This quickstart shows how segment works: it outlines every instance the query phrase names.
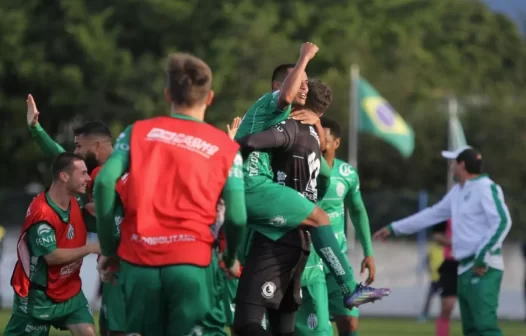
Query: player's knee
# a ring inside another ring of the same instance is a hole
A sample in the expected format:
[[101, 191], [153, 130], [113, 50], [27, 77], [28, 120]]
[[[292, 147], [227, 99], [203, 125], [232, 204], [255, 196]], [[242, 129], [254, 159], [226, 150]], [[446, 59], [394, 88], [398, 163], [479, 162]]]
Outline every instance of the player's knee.
[[354, 333], [354, 332], [358, 332], [358, 328], [359, 322], [358, 318], [352, 317], [350, 319], [350, 331]]
[[339, 333], [348, 333], [357, 332], [358, 330], [358, 318], [357, 318], [350, 316], [343, 315], [339, 315], [334, 317], [336, 324]]
[[440, 318], [446, 319], [450, 318], [454, 309], [455, 303], [457, 298], [453, 296], [449, 296], [447, 297], [442, 298], [441, 303], [441, 307]]

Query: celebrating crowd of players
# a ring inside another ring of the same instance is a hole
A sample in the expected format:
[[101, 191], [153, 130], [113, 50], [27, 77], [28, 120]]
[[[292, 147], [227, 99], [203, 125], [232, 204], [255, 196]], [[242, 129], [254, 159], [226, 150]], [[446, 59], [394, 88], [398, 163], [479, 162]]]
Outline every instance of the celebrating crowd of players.
[[[278, 66], [272, 75], [272, 92], [264, 95], [248, 110], [242, 121], [236, 118], [226, 133], [204, 122], [205, 112], [213, 99], [211, 70], [202, 60], [187, 54], [175, 54], [169, 57], [165, 97], [171, 106], [170, 115], [139, 121], [127, 127], [113, 145], [109, 128], [98, 122], [90, 122], [75, 130], [75, 152], [68, 153], [48, 136], [38, 122], [39, 113], [32, 96], [27, 96], [28, 123], [33, 138], [46, 153], [55, 157], [52, 167], [53, 181], [49, 189], [35, 198], [29, 207], [18, 244], [18, 259], [12, 279], [15, 296], [13, 313], [4, 335], [48, 335], [51, 327], [70, 330], [73, 335], [96, 335], [88, 303], [81, 289], [80, 269], [83, 257], [91, 253], [100, 253], [97, 268], [103, 283], [100, 335], [226, 335], [226, 325], [237, 335], [332, 335], [331, 315], [335, 320], [340, 335], [357, 335], [358, 306], [388, 296], [391, 290], [368, 287], [376, 277], [368, 218], [360, 195], [358, 174], [353, 167], [334, 157], [340, 142], [340, 126], [336, 121], [322, 117], [332, 102], [331, 88], [319, 80], [307, 79], [306, 68], [319, 49], [313, 43], [303, 43], [297, 64]], [[365, 285], [357, 284], [347, 258], [344, 218], [345, 207], [349, 212], [365, 254], [360, 271], [369, 273]], [[99, 243], [86, 244], [87, 231], [98, 232]]]

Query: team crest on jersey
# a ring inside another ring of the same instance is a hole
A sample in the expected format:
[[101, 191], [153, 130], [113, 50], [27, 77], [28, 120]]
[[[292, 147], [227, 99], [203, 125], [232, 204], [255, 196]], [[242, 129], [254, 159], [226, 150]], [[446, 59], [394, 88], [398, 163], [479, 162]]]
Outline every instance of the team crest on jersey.
[[350, 176], [352, 172], [351, 166], [347, 164], [342, 164], [339, 169], [340, 174], [345, 177]]
[[261, 293], [264, 298], [269, 299], [273, 298], [277, 287], [276, 286], [273, 282], [265, 282], [262, 287], [262, 291]]
[[336, 192], [338, 197], [342, 197], [344, 195], [345, 191], [345, 185], [343, 183], [339, 182], [338, 182], [336, 186]]
[[312, 313], [308, 315], [307, 320], [307, 326], [310, 328], [308, 329], [314, 330], [318, 326], [318, 322], [316, 314]]
[[[203, 327], [198, 325], [196, 325], [190, 332], [187, 336], [203, 336], [204, 334]], [[131, 334], [126, 334], [129, 335]]]
[[67, 239], [71, 240], [72, 239], [73, 239], [75, 234], [73, 225], [70, 223], [69, 225], [68, 223], [67, 235]]
[[287, 174], [286, 173], [282, 171], [278, 171], [277, 174], [277, 182], [281, 184], [283, 184], [285, 181], [287, 177]]
[[280, 227], [284, 226], [287, 222], [285, 218], [282, 216], [278, 215], [270, 219], [269, 224], [276, 227]]

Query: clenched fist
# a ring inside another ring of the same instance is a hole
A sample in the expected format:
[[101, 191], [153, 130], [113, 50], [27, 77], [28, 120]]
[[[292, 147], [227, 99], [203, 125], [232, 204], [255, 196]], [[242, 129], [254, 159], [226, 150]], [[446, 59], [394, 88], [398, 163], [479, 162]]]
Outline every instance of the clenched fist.
[[319, 48], [314, 44], [310, 42], [306, 42], [302, 44], [300, 52], [300, 56], [309, 60], [311, 60], [316, 54], [319, 50]]

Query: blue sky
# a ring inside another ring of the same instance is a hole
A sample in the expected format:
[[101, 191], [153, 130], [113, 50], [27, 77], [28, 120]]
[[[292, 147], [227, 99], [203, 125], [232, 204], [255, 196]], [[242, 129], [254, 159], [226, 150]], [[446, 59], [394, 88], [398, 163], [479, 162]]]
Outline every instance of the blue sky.
[[517, 23], [521, 31], [526, 35], [526, 0], [483, 0], [490, 8], [496, 11], [501, 12], [507, 15]]

